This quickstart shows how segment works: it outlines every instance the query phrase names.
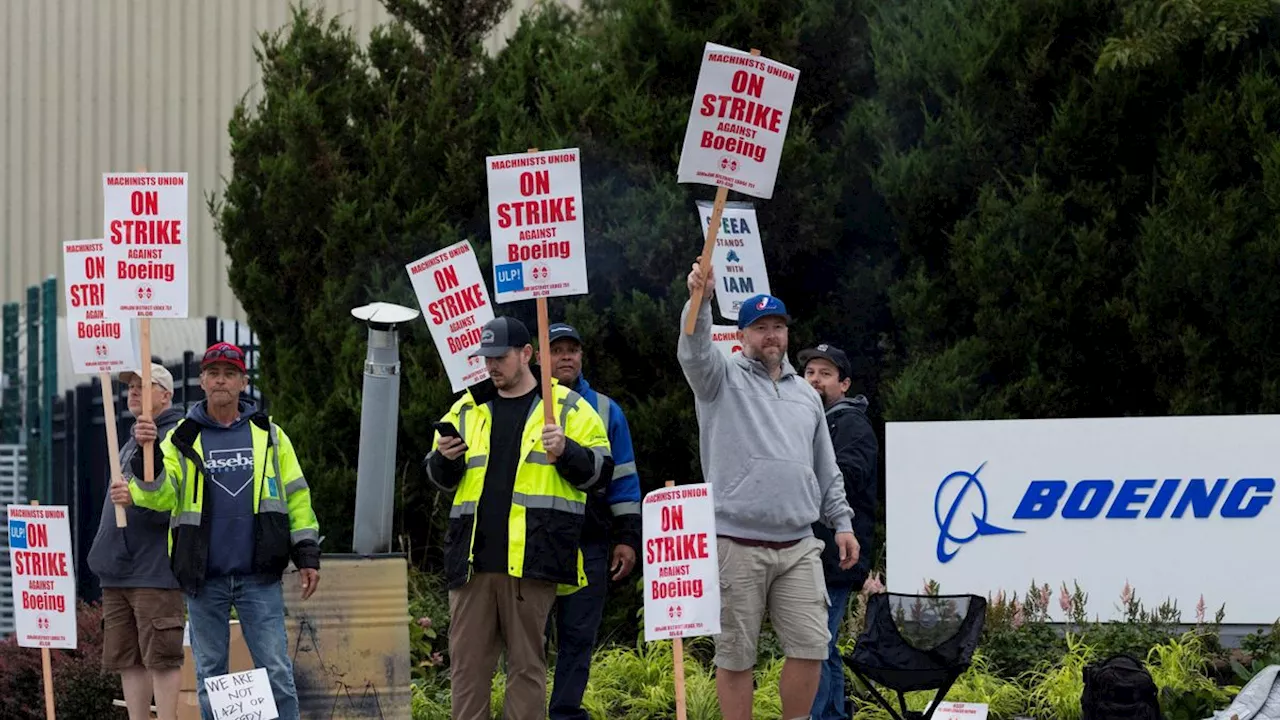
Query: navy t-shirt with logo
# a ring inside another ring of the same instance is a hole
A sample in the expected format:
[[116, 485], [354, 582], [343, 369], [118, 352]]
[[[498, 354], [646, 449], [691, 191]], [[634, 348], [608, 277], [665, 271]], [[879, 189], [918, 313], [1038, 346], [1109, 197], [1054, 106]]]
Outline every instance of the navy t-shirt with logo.
[[207, 578], [251, 575], [255, 541], [254, 504], [254, 469], [251, 428], [248, 420], [257, 409], [251, 404], [241, 400], [239, 417], [229, 426], [222, 426], [207, 415], [204, 401], [195, 405], [187, 416], [202, 425], [201, 442], [205, 467], [205, 481], [202, 489], [204, 522], [210, 524]]

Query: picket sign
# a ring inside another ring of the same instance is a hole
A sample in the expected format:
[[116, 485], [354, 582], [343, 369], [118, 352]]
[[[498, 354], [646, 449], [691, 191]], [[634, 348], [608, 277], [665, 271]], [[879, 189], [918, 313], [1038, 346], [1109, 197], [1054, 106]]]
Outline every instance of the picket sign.
[[678, 171], [678, 181], [717, 185], [717, 190], [699, 264], [702, 283], [693, 291], [684, 334], [693, 334], [706, 279], [712, 265], [712, 257], [730, 187], [745, 194], [767, 199], [772, 197], [782, 147], [785, 137], [799, 74], [798, 70], [760, 56], [760, 49], [752, 48], [749, 56], [732, 48], [706, 43]]
[[677, 489], [672, 481], [666, 481], [664, 489], [649, 492], [642, 501], [642, 534], [645, 539], [643, 569], [645, 642], [651, 642], [669, 639], [673, 642], [677, 718], [685, 719], [686, 707], [683, 638], [718, 634], [720, 630], [720, 607], [718, 555], [716, 543], [713, 487], [704, 483], [681, 486]]
[[274, 720], [280, 716], [265, 668], [256, 668], [252, 670], [206, 678], [204, 684], [213, 714], [218, 718], [228, 720]]
[[[107, 266], [117, 268], [116, 273], [107, 272], [106, 292], [109, 312], [118, 317], [139, 317], [143, 417], [150, 418], [151, 398], [151, 317], [184, 318], [188, 316], [189, 281], [188, 270], [188, 173], [158, 173], [135, 185], [125, 174], [105, 173], [103, 177], [104, 197], [104, 242]], [[150, 482], [154, 477], [153, 440], [142, 445], [144, 464], [143, 481]], [[129, 190], [138, 186], [158, 188], [152, 191]], [[152, 220], [138, 220], [144, 216], [159, 216]], [[136, 174], [146, 174], [146, 167], [140, 167]], [[146, 281], [138, 285], [130, 281], [138, 279]], [[136, 257], [130, 254], [135, 250], [139, 251]]]
[[712, 329], [712, 345], [727, 357], [732, 357], [733, 354], [741, 352], [742, 348], [741, 332], [736, 325], [725, 325], [713, 324]]
[[77, 645], [76, 595], [69, 523], [69, 509], [65, 506], [40, 507], [38, 500], [32, 500], [29, 505], [7, 505], [8, 521], [6, 531], [9, 536], [16, 641], [20, 647], [39, 648], [41, 652], [46, 718], [54, 720], [55, 710], [51, 656], [51, 648], [75, 649]]
[[[63, 242], [68, 341], [75, 372], [79, 374], [97, 374], [100, 380], [112, 482], [122, 478], [112, 388], [112, 372], [138, 368], [138, 350], [134, 343], [132, 323], [107, 314], [104, 277], [105, 273], [104, 239]], [[115, 505], [115, 520], [118, 529], [128, 526], [124, 506]]]
[[[501, 303], [533, 297], [536, 302], [544, 422], [548, 425], [556, 424], [549, 344], [549, 323], [547, 297], [587, 293], [579, 149], [574, 148], [540, 153], [537, 147], [530, 147], [525, 154], [537, 156], [526, 159], [524, 155], [490, 157], [486, 159], [496, 302]], [[518, 172], [512, 178], [511, 169], [546, 166], [546, 170]], [[547, 460], [554, 463], [556, 456], [548, 452]], [[559, 196], [537, 198], [554, 192]]]
[[458, 392], [489, 377], [483, 358], [470, 356], [481, 341], [483, 326], [494, 318], [492, 306], [473, 247], [468, 240], [463, 240], [405, 265], [425, 320], [429, 328], [454, 392]]

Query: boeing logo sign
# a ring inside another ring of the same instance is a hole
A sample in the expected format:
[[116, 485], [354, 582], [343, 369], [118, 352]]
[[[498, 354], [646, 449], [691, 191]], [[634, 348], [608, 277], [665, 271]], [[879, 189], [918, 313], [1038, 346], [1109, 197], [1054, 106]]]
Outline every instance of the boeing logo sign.
[[[1056, 518], [1087, 521], [1115, 521], [1220, 518], [1234, 520], [1256, 518], [1271, 502], [1277, 481], [1272, 477], [1146, 478], [1033, 479], [1025, 482], [1002, 477], [1001, 485], [1021, 492], [1021, 498], [1009, 521], [999, 519], [999, 526], [989, 519], [989, 497], [979, 476], [988, 463], [984, 461], [975, 471], [959, 470], [947, 474], [938, 485], [934, 497], [934, 518], [938, 530], [936, 557], [939, 563], [949, 563], [964, 545], [984, 536], [1022, 534], [1035, 530], [1035, 522]], [[1016, 521], [1028, 521], [1028, 525], [1016, 527]]]

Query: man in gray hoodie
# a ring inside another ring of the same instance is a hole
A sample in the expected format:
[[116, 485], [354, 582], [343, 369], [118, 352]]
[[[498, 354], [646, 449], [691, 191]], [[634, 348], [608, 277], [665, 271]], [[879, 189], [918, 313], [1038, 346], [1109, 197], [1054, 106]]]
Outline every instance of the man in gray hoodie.
[[[153, 694], [159, 720], [176, 720], [184, 652], [183, 641], [185, 606], [182, 592], [170, 568], [168, 548], [169, 514], [130, 505], [126, 510], [127, 527], [116, 528], [114, 506], [109, 495], [105, 496], [99, 527], [87, 558], [89, 569], [97, 576], [103, 591], [102, 602], [104, 617], [103, 670], [119, 673], [130, 720], [149, 719]], [[170, 372], [160, 364], [151, 363], [152, 407], [143, 411], [140, 373], [123, 371], [118, 378], [128, 386], [128, 409], [135, 418], [151, 418], [159, 432], [165, 434], [181, 420], [183, 414], [171, 405], [174, 381]], [[127, 471], [139, 446], [132, 435], [120, 450], [121, 467]]]
[[820, 520], [834, 528], [841, 568], [857, 563], [859, 547], [852, 530], [852, 517], [818, 393], [798, 376], [787, 358], [789, 316], [781, 300], [764, 294], [743, 302], [738, 319], [744, 351], [728, 358], [713, 346], [711, 336], [714, 278], [695, 264], [687, 280], [691, 296], [702, 287], [702, 303], [695, 309], [687, 302], [681, 316], [682, 328], [690, 312], [698, 313], [693, 335], [679, 334], [677, 357], [694, 395], [700, 434], [700, 459], [706, 481], [713, 486], [721, 594], [721, 632], [716, 638], [717, 691], [724, 720], [750, 720], [758, 635], [766, 607], [787, 659], [780, 680], [783, 719], [808, 718], [828, 651], [828, 599], [821, 560], [824, 543], [813, 535], [812, 524]]

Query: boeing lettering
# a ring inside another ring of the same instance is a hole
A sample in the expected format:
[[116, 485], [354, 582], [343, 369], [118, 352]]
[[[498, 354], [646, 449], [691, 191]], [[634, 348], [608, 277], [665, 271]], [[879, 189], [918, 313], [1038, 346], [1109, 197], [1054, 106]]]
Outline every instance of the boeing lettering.
[[1104, 513], [1107, 519], [1157, 519], [1165, 517], [1183, 518], [1189, 510], [1193, 517], [1202, 519], [1214, 516], [1215, 509], [1222, 518], [1254, 518], [1271, 502], [1276, 483], [1274, 478], [1241, 478], [1233, 482], [1226, 477], [1216, 479], [1211, 486], [1204, 478], [1179, 479], [1173, 478], [1163, 480], [1153, 495], [1149, 492], [1157, 486], [1157, 479], [1125, 479], [1116, 491], [1116, 482], [1111, 479], [1095, 479], [1081, 480], [1072, 487], [1064, 480], [1037, 480], [1030, 483], [1013, 515], [1013, 519], [1028, 520], [1046, 519], [1057, 514], [1066, 519], [1095, 519]]

